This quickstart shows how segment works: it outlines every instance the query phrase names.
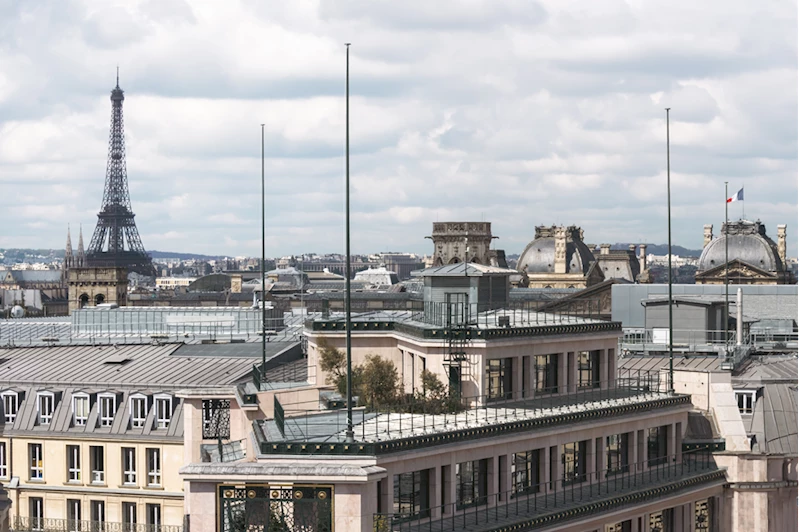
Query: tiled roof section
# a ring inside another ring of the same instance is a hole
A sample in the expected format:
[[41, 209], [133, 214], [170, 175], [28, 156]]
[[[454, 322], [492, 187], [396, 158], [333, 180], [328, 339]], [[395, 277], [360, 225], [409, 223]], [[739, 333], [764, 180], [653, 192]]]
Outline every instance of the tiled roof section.
[[789, 354], [787, 355], [753, 355], [747, 358], [733, 373], [733, 383], [743, 384], [776, 382], [791, 383], [796, 384], [799, 377], [799, 372], [797, 366], [797, 354]]
[[17, 282], [42, 282], [57, 283], [61, 281], [62, 277], [62, 272], [59, 270], [10, 270], [12, 278]]
[[[99, 346], [83, 345], [0, 349], [0, 359], [5, 359], [0, 368], [0, 383], [27, 385], [39, 385], [139, 388], [175, 388], [234, 384], [251, 374], [253, 359], [244, 357], [170, 356], [183, 344], [166, 344], [162, 345], [140, 344], [136, 345]], [[128, 362], [108, 363], [109, 359]]]

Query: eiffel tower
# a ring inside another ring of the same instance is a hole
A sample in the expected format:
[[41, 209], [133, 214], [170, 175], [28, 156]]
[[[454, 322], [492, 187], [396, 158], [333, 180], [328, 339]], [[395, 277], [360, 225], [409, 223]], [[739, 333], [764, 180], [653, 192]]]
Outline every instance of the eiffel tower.
[[112, 114], [105, 185], [101, 210], [98, 214], [98, 221], [86, 253], [86, 265], [93, 267], [125, 267], [129, 271], [134, 271], [143, 275], [156, 275], [151, 258], [145, 251], [135, 224], [129, 196], [125, 156], [125, 144], [123, 122], [123, 110], [124, 93], [119, 84], [118, 69], [116, 87], [111, 91]]

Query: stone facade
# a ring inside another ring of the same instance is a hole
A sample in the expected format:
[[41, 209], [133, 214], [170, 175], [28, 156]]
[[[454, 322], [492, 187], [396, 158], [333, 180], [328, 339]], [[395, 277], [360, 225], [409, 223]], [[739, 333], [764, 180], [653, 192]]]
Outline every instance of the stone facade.
[[128, 282], [126, 269], [115, 267], [83, 267], [81, 268], [72, 268], [68, 271], [69, 309], [70, 313], [75, 310], [90, 305], [95, 305], [105, 303], [114, 303], [123, 307], [127, 301], [127, 290]]
[[434, 251], [434, 266], [438, 266], [466, 261], [487, 265], [491, 265], [491, 242], [494, 237], [491, 235], [491, 222], [434, 222], [432, 236], [426, 238], [433, 239]]

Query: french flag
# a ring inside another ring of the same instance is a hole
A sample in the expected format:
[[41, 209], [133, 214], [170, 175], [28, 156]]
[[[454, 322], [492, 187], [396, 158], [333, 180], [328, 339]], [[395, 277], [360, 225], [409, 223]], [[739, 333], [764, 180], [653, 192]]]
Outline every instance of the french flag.
[[727, 203], [729, 203], [737, 201], [743, 201], [744, 199], [744, 190], [742, 187], [735, 195], [727, 199]]

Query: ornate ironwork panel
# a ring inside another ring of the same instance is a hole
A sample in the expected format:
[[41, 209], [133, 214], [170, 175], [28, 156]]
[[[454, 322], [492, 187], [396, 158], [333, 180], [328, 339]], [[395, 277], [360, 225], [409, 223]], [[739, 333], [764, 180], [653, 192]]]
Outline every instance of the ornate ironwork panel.
[[704, 499], [695, 502], [694, 509], [695, 507], [695, 517], [694, 515], [695, 524], [694, 528], [696, 532], [709, 532], [711, 524], [711, 499]]
[[215, 400], [203, 400], [202, 405], [203, 426], [202, 431], [202, 435], [203, 439], [230, 439], [230, 400]]
[[297, 486], [275, 485], [240, 486], [224, 485], [219, 487], [219, 532], [333, 532], [333, 486]]

